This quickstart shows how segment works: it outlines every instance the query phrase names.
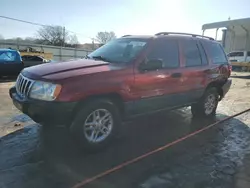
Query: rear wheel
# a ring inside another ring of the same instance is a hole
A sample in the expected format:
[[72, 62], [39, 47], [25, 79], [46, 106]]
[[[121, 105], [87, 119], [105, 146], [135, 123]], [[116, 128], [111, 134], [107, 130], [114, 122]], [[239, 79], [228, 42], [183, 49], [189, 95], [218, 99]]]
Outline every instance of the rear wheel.
[[219, 98], [219, 96], [216, 88], [212, 87], [213, 88], [208, 88], [202, 97], [199, 102], [196, 103], [191, 106], [191, 110], [194, 117], [210, 117], [215, 115], [218, 104]]
[[88, 102], [83, 108], [79, 111], [70, 127], [70, 131], [78, 143], [87, 149], [94, 150], [102, 148], [108, 144], [116, 135], [120, 125], [120, 116], [119, 111], [114, 103], [109, 100], [103, 99], [99, 99], [97, 100]]

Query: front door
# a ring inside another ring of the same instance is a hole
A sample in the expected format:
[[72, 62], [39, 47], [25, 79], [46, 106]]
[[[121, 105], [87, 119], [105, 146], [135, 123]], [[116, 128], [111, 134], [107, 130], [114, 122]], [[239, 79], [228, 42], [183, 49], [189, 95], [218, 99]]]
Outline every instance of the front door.
[[158, 59], [162, 60], [163, 64], [162, 69], [141, 72], [136, 66], [135, 69], [135, 82], [133, 88], [133, 92], [136, 97], [134, 112], [136, 114], [145, 113], [162, 109], [169, 108], [179, 105], [178, 98], [178, 93], [181, 92], [181, 87], [180, 83], [181, 77], [179, 58], [178, 42], [173, 39], [155, 39], [154, 43], [152, 47], [147, 54], [144, 60], [146, 62], [151, 60]]

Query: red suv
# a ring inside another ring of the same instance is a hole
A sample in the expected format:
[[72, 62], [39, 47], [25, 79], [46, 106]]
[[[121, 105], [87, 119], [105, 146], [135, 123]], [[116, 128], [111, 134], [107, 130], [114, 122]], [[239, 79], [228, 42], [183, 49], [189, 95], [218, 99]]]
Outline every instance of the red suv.
[[231, 85], [229, 77], [231, 73], [231, 68], [221, 45], [212, 38], [192, 34], [163, 32], [152, 36], [133, 36], [127, 35], [108, 43], [90, 54], [84, 59], [60, 63], [44, 64], [24, 69], [20, 74], [14, 87], [10, 89], [10, 95], [16, 107], [35, 121], [46, 126], [61, 124], [67, 125], [71, 133], [80, 143], [89, 148], [97, 148], [104, 145], [111, 140], [120, 128], [122, 120], [140, 115], [156, 112], [162, 110], [168, 110], [190, 106], [194, 116], [210, 117], [215, 114], [218, 103], [228, 91]]

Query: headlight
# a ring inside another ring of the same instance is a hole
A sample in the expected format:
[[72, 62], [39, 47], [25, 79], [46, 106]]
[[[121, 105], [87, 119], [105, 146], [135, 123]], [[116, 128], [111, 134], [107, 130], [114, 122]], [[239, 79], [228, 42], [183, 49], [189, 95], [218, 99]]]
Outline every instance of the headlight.
[[35, 82], [31, 88], [29, 96], [30, 98], [42, 100], [49, 101], [53, 101], [59, 94], [61, 90], [61, 85], [55, 84], [39, 81], [35, 81]]

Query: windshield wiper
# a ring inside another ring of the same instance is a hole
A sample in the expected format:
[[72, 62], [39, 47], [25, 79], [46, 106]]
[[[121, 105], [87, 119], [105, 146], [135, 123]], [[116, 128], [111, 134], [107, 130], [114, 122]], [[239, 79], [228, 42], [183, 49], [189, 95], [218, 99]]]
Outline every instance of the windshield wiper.
[[103, 61], [108, 62], [110, 62], [108, 59], [102, 56], [92, 56], [91, 58]]

